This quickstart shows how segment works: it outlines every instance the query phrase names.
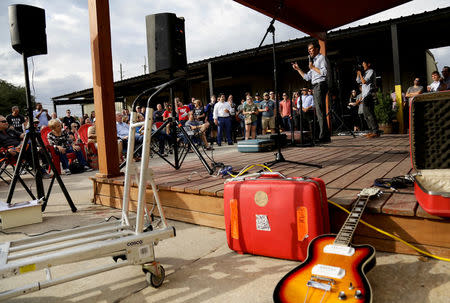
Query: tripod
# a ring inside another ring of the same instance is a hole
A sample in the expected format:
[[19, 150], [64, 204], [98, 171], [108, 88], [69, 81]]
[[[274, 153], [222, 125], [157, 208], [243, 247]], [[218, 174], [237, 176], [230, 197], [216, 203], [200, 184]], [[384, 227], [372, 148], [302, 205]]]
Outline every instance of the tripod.
[[313, 164], [301, 162], [286, 160], [283, 155], [281, 151], [280, 121], [281, 118], [277, 87], [277, 66], [276, 62], [275, 41], [275, 28], [274, 26], [275, 18], [273, 18], [270, 23], [264, 36], [255, 53], [255, 55], [257, 54], [268, 34], [271, 33], [272, 35], [272, 52], [273, 58], [274, 84], [274, 88], [276, 107], [275, 120], [277, 137], [276, 138], [276, 143], [278, 150], [275, 156], [275, 160], [267, 162], [263, 164], [269, 167], [282, 162], [290, 163], [300, 165], [312, 166], [315, 167], [322, 168], [322, 166], [317, 164]]
[[[32, 199], [36, 199], [30, 190], [26, 186], [20, 176], [25, 160], [26, 147], [29, 141], [31, 153], [32, 170], [35, 176], [37, 195], [39, 199], [43, 199], [42, 210], [44, 212], [48, 201], [55, 178], [56, 179], [61, 188], [66, 199], [72, 211], [76, 213], [77, 209], [72, 200], [51, 158], [39, 133], [37, 133], [33, 122], [33, 112], [32, 107], [29, 80], [28, 65], [27, 61], [28, 57], [24, 52], [22, 53], [23, 59], [25, 79], [26, 98], [29, 132], [24, 136], [22, 147], [19, 153], [16, 167], [14, 171], [14, 175], [9, 188], [7, 200], [7, 204], [12, 207], [11, 202], [17, 181], [19, 181], [25, 188]], [[46, 195], [42, 179], [42, 168], [39, 163], [37, 147], [40, 147], [41, 151], [51, 168], [53, 175]]]
[[337, 127], [336, 132], [337, 132], [342, 128], [347, 131], [355, 138], [356, 138], [356, 136], [352, 130], [347, 126], [342, 118], [337, 114], [333, 108], [334, 107], [330, 107], [329, 111], [326, 116], [330, 116], [338, 121], [339, 121], [340, 125]]
[[[170, 87], [170, 98], [172, 105], [172, 117], [167, 120], [161, 125], [158, 128], [152, 135], [152, 137], [156, 137], [169, 125], [171, 132], [171, 144], [173, 149], [174, 159], [174, 164], [170, 161], [157, 150], [151, 147], [152, 152], [157, 155], [167, 163], [176, 169], [179, 169], [184, 161], [191, 147], [210, 175], [214, 174], [214, 170], [209, 165], [204, 158], [185, 130], [183, 126], [181, 126], [176, 117], [175, 106], [173, 95], [172, 85], [182, 79], [182, 77], [180, 77], [160, 85], [146, 90], [136, 97], [136, 98], [133, 102], [132, 108], [134, 113], [138, 100], [151, 91], [155, 90], [156, 91], [148, 98], [146, 106], [150, 109], [151, 99], [154, 97], [166, 88]], [[179, 151], [177, 136], [177, 132], [181, 133], [186, 140], [188, 145]], [[144, 143], [134, 150], [134, 154], [138, 153]], [[122, 169], [126, 164], [126, 160], [120, 166]], [[214, 167], [215, 163], [213, 163]]]

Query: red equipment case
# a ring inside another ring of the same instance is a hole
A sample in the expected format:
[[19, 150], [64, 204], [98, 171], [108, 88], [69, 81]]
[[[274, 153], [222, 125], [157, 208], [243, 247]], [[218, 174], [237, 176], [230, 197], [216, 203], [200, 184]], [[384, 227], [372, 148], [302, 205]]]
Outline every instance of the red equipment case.
[[450, 217], [450, 91], [447, 92], [423, 94], [413, 98], [410, 105], [410, 152], [413, 168], [418, 172], [415, 176], [415, 195], [418, 202], [427, 213], [434, 215], [444, 217]]
[[304, 260], [307, 255], [307, 249], [309, 242], [317, 236], [329, 232], [330, 226], [326, 191], [324, 181], [318, 178], [298, 177], [288, 178], [279, 173], [260, 173], [231, 179], [225, 183], [224, 196], [224, 208], [225, 222], [228, 246], [239, 253], [247, 253], [285, 259]]

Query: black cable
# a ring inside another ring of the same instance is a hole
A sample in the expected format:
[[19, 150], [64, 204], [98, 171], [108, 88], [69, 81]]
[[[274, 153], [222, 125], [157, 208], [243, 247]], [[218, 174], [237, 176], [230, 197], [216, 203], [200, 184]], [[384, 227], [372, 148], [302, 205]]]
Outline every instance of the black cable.
[[374, 180], [374, 184], [372, 185], [385, 188], [392, 188], [394, 189], [411, 187], [415, 184], [414, 183], [413, 181], [404, 176], [396, 176], [398, 177], [388, 178], [378, 178]]
[[[57, 232], [64, 231], [64, 230], [57, 229], [53, 229], [41, 233], [35, 234], [29, 234], [25, 232], [6, 232], [2, 230], [0, 230], [0, 233], [7, 235], [9, 235], [22, 234], [29, 237], [34, 237], [43, 235], [49, 233], [53, 232]], [[107, 222], [111, 220], [113, 218], [117, 220], [120, 220], [120, 218], [115, 216], [110, 216], [110, 217], [99, 223]], [[71, 228], [72, 229], [76, 229], [74, 228], [82, 227], [78, 225]]]

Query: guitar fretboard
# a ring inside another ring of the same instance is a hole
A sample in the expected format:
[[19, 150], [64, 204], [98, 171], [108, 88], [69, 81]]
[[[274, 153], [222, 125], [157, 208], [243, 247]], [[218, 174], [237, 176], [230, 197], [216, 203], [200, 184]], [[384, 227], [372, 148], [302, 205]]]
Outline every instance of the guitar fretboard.
[[348, 246], [350, 243], [357, 226], [367, 204], [369, 200], [370, 196], [364, 196], [360, 195], [354, 205], [352, 210], [335, 239], [334, 244], [343, 245]]

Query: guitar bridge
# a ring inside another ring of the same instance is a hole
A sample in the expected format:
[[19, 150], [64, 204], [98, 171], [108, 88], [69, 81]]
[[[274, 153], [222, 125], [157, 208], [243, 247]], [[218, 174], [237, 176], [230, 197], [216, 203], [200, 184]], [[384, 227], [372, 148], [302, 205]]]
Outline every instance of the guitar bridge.
[[307, 286], [310, 287], [323, 290], [326, 291], [330, 291], [332, 287], [336, 282], [335, 280], [329, 278], [312, 275], [310, 280], [307, 282]]

